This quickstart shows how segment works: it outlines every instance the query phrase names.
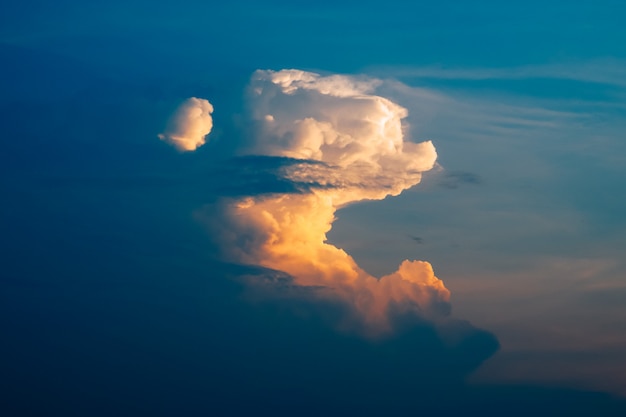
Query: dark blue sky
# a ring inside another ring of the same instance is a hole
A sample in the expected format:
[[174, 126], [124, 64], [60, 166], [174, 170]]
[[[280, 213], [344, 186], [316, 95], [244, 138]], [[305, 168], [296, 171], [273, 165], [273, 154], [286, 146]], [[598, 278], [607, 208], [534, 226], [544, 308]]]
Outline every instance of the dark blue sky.
[[[626, 360], [626, 297], [624, 168], [626, 116], [626, 6], [617, 1], [440, 2], [436, 3], [317, 2], [306, 7], [290, 2], [110, 2], [101, 6], [72, 1], [26, 2], [0, 5], [0, 196], [0, 389], [0, 415], [46, 415], [456, 415], [467, 410], [489, 415], [624, 415]], [[433, 139], [442, 166], [424, 177], [423, 183], [397, 197], [340, 209], [329, 238], [374, 275], [389, 273], [404, 259], [427, 259], [452, 293], [452, 315], [442, 327], [420, 317], [400, 317], [396, 335], [375, 341], [333, 327], [346, 306], [318, 300], [283, 275], [255, 266], [227, 263], [219, 258], [219, 239], [197, 217], [197, 210], [222, 198], [298, 192], [298, 187], [276, 173], [288, 159], [231, 156], [246, 137], [244, 91], [253, 70], [260, 69], [298, 68], [329, 73], [362, 73], [388, 80], [381, 93], [407, 108], [412, 139]], [[208, 98], [216, 108], [209, 143], [193, 153], [180, 153], [157, 139], [178, 104], [190, 96]], [[284, 286], [287, 296], [273, 302], [251, 295], [249, 281]]]

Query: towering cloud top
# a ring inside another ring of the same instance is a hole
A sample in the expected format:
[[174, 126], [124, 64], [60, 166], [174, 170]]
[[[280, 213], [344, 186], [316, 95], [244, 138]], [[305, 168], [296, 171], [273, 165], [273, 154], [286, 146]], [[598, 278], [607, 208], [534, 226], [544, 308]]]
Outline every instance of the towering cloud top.
[[211, 131], [213, 124], [211, 114], [213, 111], [213, 107], [208, 100], [192, 97], [181, 104], [171, 119], [164, 133], [160, 134], [159, 138], [171, 144], [182, 151], [192, 151], [205, 144], [205, 138]]
[[395, 195], [419, 182], [422, 172], [432, 168], [436, 159], [435, 149], [431, 142], [414, 143], [403, 140], [405, 131], [402, 121], [408, 114], [406, 109], [386, 98], [373, 94], [380, 80], [337, 75], [327, 76], [297, 70], [257, 71], [252, 78], [250, 93], [252, 119], [258, 124], [253, 143], [246, 149], [249, 153], [281, 156], [319, 161], [325, 164], [301, 166], [287, 174], [293, 180], [314, 182], [346, 190], [340, 195], [334, 192], [335, 202], [340, 205], [366, 198], [383, 198], [387, 195]]

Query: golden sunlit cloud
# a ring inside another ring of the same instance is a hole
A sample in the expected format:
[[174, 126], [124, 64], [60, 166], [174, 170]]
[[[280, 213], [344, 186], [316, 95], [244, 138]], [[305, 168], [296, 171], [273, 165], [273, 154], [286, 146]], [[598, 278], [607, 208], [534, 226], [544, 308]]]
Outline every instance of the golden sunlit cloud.
[[229, 260], [283, 271], [292, 276], [295, 285], [314, 289], [314, 296], [339, 302], [348, 307], [351, 317], [343, 319], [339, 326], [357, 329], [373, 337], [394, 331], [393, 315], [408, 313], [430, 320], [449, 311], [449, 292], [435, 275], [430, 263], [422, 261], [403, 261], [396, 272], [377, 278], [362, 270], [346, 252], [326, 242], [337, 210], [345, 205], [364, 200], [377, 200], [396, 195], [420, 182], [421, 174], [434, 166], [437, 155], [432, 142], [414, 143], [405, 140], [405, 127], [402, 122], [408, 111], [390, 100], [372, 93], [381, 81], [336, 75], [325, 77], [312, 73], [294, 70], [258, 71], [253, 76], [249, 91], [251, 116], [255, 129], [243, 152], [247, 154], [278, 156], [307, 160], [284, 168], [280, 174], [295, 183], [311, 184], [307, 193], [271, 194], [224, 202], [217, 219], [211, 214], [212, 231], [218, 235], [219, 242]]
[[164, 133], [157, 135], [160, 139], [174, 146], [181, 151], [192, 151], [205, 144], [205, 138], [210, 132], [213, 125], [213, 121], [211, 115], [213, 111], [213, 107], [208, 100], [192, 97], [181, 104], [169, 122], [167, 127]]
[[231, 202], [227, 205], [224, 218], [220, 218], [222, 244], [226, 244], [231, 258], [239, 262], [258, 265], [286, 272], [292, 276], [296, 285], [315, 288], [316, 296], [346, 303], [352, 310], [351, 323], [342, 323], [342, 326], [363, 329], [366, 334], [375, 336], [393, 331], [391, 314], [413, 313], [424, 319], [431, 319], [448, 312], [449, 292], [441, 281], [436, 277], [430, 264], [422, 261], [403, 261], [397, 271], [381, 278], [373, 277], [359, 267], [351, 256], [341, 249], [326, 243], [326, 234], [331, 228], [336, 209], [332, 197], [325, 192], [316, 191], [309, 194], [291, 194], [252, 198]]

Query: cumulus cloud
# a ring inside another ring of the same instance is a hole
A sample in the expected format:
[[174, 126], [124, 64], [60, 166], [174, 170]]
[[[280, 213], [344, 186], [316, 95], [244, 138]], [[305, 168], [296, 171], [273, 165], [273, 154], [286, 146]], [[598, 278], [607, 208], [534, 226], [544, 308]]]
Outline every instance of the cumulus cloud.
[[191, 97], [182, 103], [170, 120], [164, 133], [158, 135], [159, 138], [174, 146], [181, 151], [194, 151], [205, 143], [205, 137], [212, 131], [213, 122], [211, 114], [214, 108], [208, 100], [199, 98]]
[[296, 285], [315, 288], [315, 296], [343, 303], [351, 313], [341, 321], [340, 326], [360, 329], [369, 335], [380, 335], [394, 330], [393, 316], [405, 312], [428, 320], [449, 312], [449, 293], [428, 262], [404, 260], [395, 272], [380, 278], [375, 277], [362, 270], [347, 252], [328, 243], [326, 235], [331, 228], [337, 209], [348, 204], [364, 200], [376, 200], [396, 195], [420, 182], [422, 173], [434, 167], [437, 155], [432, 142], [413, 143], [406, 139], [406, 128], [402, 121], [408, 114], [406, 109], [388, 99], [374, 94], [380, 80], [338, 75], [324, 77], [313, 73], [295, 70], [256, 71], [250, 84], [250, 113], [255, 131], [242, 153], [286, 157], [307, 160], [282, 167], [281, 174], [292, 182], [312, 185], [303, 193], [273, 194], [226, 201], [219, 215], [212, 218], [212, 225], [219, 230], [220, 243], [231, 260], [283, 271], [292, 276]]
[[338, 206], [365, 199], [380, 199], [390, 195], [396, 195], [421, 181], [421, 173], [432, 168], [437, 156], [432, 142], [415, 143], [405, 140], [406, 127], [402, 121], [409, 114], [406, 109], [386, 98], [373, 94], [375, 88], [381, 84], [380, 80], [338, 75], [324, 77], [316, 74], [295, 70], [276, 71], [258, 71], [254, 74], [250, 88], [251, 115], [256, 127], [253, 141], [244, 149], [248, 153], [280, 156], [319, 161], [324, 164], [309, 164], [291, 167], [288, 177], [301, 182], [312, 181], [342, 190], [333, 194], [334, 203]]

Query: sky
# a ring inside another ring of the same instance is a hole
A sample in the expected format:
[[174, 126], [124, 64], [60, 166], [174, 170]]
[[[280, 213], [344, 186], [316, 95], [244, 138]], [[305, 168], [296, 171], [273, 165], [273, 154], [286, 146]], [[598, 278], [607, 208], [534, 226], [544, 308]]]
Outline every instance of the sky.
[[306, 5], [283, 1], [110, 1], [105, 5], [65, 0], [56, 2], [30, 1], [0, 5], [0, 196], [0, 381], [3, 416], [159, 415], [458, 415], [466, 411], [492, 415], [626, 415], [626, 201], [623, 190], [626, 182], [626, 7], [621, 1], [425, 2], [320, 1]]

